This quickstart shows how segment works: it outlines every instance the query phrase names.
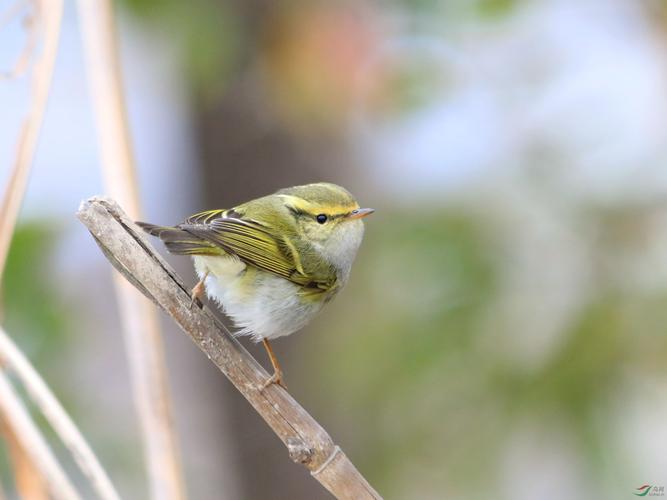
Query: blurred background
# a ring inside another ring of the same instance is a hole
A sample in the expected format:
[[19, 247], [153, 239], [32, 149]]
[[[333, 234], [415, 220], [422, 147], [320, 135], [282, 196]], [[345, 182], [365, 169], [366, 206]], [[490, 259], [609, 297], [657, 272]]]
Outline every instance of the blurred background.
[[[116, 3], [126, 94], [147, 220], [172, 224], [201, 209], [228, 207], [290, 185], [325, 180], [345, 185], [365, 206], [376, 207], [347, 289], [306, 330], [274, 343], [292, 393], [328, 431], [383, 496], [400, 499], [626, 499], [643, 484], [667, 485], [667, 3], [660, 0], [420, 0], [312, 2], [253, 0], [123, 0]], [[98, 154], [75, 2], [67, 5], [53, 87], [27, 197], [10, 255], [2, 292], [4, 324], [70, 410], [125, 498], [147, 497], [139, 435], [108, 264], [74, 214], [81, 200], [102, 191]], [[291, 463], [282, 444], [204, 355], [163, 316], [168, 365], [188, 491], [193, 499], [329, 499], [305, 469]], [[0, 80], [0, 185], [7, 180], [19, 125], [30, 97], [27, 78]], [[0, 69], [7, 72], [26, 41], [20, 16], [0, 29]], [[167, 258], [192, 285], [196, 281], [188, 260]], [[0, 454], [0, 481], [12, 484], [6, 457]], [[244, 340], [244, 344], [267, 367], [264, 352]], [[0, 13], [15, 2], [0, 0]]]

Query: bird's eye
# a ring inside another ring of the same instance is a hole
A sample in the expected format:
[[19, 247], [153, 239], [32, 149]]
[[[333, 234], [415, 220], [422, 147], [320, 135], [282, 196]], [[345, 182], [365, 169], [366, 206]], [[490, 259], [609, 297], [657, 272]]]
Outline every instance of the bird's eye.
[[318, 215], [317, 215], [316, 219], [319, 224], [324, 224], [327, 220], [328, 219], [326, 215], [324, 214], [320, 214]]

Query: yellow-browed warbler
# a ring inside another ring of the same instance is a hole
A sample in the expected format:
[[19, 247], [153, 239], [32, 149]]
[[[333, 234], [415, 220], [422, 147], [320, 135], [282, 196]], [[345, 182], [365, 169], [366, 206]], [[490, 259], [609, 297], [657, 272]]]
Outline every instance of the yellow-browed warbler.
[[270, 340], [290, 334], [302, 328], [346, 283], [364, 232], [362, 218], [372, 213], [373, 209], [361, 208], [347, 189], [328, 183], [317, 183], [284, 189], [273, 194], [247, 202], [231, 209], [212, 210], [193, 215], [183, 223], [172, 227], [138, 223], [147, 232], [160, 238], [171, 253], [192, 256], [200, 280], [193, 290], [193, 300], [205, 293], [221, 305], [239, 329], [237, 335], [251, 335], [254, 340], [263, 342], [275, 371], [264, 387], [273, 383], [282, 384], [282, 371], [271, 347]]

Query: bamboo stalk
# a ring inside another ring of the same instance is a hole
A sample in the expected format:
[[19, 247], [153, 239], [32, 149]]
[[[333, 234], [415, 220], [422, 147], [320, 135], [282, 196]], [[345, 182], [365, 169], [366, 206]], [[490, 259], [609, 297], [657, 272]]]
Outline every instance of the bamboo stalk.
[[[41, 0], [35, 1], [39, 14], [37, 24], [41, 23], [43, 27], [43, 46], [41, 54], [37, 59], [34, 65], [32, 81], [30, 107], [22, 125], [17, 143], [15, 161], [0, 206], [0, 281], [1, 281], [6, 260], [17, 219], [27, 185], [48, 98], [50, 91], [53, 72], [59, 41], [63, 9], [63, 0]], [[27, 36], [35, 36], [32, 32]]]
[[53, 496], [58, 499], [67, 500], [78, 500], [80, 497], [60, 466], [49, 447], [11, 385], [4, 372], [0, 371], [0, 413], [13, 432], [20, 445], [45, 480]]
[[[148, 471], [151, 498], [177, 500], [185, 497], [178, 447], [172, 420], [172, 411], [164, 358], [164, 350], [155, 309], [122, 278], [115, 276], [115, 287], [120, 309], [134, 395], [142, 432], [144, 453]], [[78, 5], [87, 63], [87, 71], [93, 98], [104, 179], [107, 192], [124, 203], [133, 216], [138, 217], [141, 212], [139, 193], [122, 88], [120, 63], [117, 48], [112, 2], [108, 0], [80, 0]]]
[[42, 413], [68, 449], [84, 474], [90, 481], [99, 498], [106, 500], [117, 500], [119, 497], [108, 477], [87, 443], [69, 416], [27, 359], [0, 326], [0, 359], [7, 369], [15, 373], [19, 378]]
[[326, 432], [283, 388], [275, 385], [262, 389], [268, 374], [215, 318], [208, 310], [192, 306], [189, 290], [165, 261], [157, 254], [141, 232], [112, 199], [95, 197], [82, 203], [77, 215], [89, 230], [107, 258], [128, 281], [165, 311], [235, 386], [285, 444], [292, 460], [305, 466], [314, 478], [337, 498], [355, 500], [376, 499], [380, 497]]

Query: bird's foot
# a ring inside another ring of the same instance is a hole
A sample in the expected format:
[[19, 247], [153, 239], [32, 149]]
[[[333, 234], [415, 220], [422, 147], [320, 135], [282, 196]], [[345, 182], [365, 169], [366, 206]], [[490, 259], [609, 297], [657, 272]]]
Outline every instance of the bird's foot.
[[205, 280], [208, 274], [208, 273], [191, 289], [191, 299], [190, 308], [192, 308], [196, 303], [199, 308], [203, 308], [203, 304], [201, 300], [205, 293]]
[[261, 389], [264, 390], [271, 385], [275, 384], [280, 386], [287, 391], [287, 387], [283, 380], [283, 376], [282, 371], [276, 370], [271, 377], [268, 378], [263, 384]]
[[264, 345], [272, 365], [274, 372], [272, 376], [264, 383], [261, 389], [262, 391], [272, 384], [275, 384], [280, 386], [287, 390], [287, 387], [282, 378], [283, 374], [282, 370], [273, 350], [270, 341], [265, 337], [262, 341]]

